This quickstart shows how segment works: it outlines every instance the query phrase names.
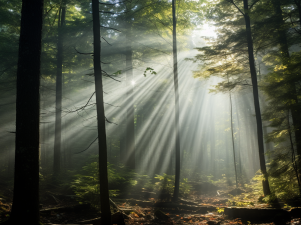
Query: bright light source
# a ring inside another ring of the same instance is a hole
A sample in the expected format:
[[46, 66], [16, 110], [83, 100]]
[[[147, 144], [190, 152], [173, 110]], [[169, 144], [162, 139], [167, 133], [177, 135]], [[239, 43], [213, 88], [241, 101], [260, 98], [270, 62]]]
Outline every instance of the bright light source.
[[132, 85], [135, 85], [136, 83], [133, 79], [131, 82]]

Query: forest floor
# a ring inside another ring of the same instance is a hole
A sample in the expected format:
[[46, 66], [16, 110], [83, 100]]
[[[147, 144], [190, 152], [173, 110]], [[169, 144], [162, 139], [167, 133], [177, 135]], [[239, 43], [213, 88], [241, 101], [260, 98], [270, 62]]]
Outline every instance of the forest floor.
[[[205, 224], [212, 225], [241, 224], [278, 224], [282, 225], [289, 224], [301, 224], [301, 207], [290, 207], [283, 203], [280, 203], [280, 208], [275, 208], [268, 204], [256, 203], [243, 200], [239, 194], [235, 196], [230, 195], [231, 199], [225, 197], [225, 194], [220, 196], [211, 194], [199, 196], [200, 195], [191, 196], [187, 199], [182, 199], [175, 203], [171, 202], [168, 198], [163, 200], [159, 200], [155, 198], [116, 198], [112, 199], [113, 224], [124, 225], [130, 225], [134, 224], [145, 225], [174, 225], [179, 224], [184, 225], [188, 224], [201, 225]], [[100, 221], [101, 213], [94, 208], [89, 204], [80, 204], [76, 201], [75, 196], [58, 194], [53, 192], [48, 191], [43, 193], [41, 208], [40, 212], [41, 220], [45, 225], [49, 224], [86, 224], [101, 225]], [[12, 193], [11, 189], [1, 189], [1, 197], [5, 196], [5, 198], [0, 198], [0, 222], [5, 221], [9, 215], [11, 207]]]

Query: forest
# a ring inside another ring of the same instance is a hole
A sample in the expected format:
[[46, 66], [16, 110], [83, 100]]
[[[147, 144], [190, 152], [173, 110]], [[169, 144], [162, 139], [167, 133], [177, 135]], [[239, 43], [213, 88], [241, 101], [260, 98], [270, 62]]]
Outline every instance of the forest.
[[0, 0], [0, 225], [78, 224], [103, 225], [160, 225], [193, 224], [197, 225], [256, 224], [301, 224], [301, 0]]

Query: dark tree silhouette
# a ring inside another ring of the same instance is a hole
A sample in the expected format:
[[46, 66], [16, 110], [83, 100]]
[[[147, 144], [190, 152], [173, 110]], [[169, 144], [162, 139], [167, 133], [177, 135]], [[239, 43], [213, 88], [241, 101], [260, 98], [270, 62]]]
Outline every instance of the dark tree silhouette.
[[39, 88], [40, 84], [40, 66], [41, 44], [42, 27], [43, 1], [37, 0], [22, 0], [21, 24], [17, 76], [17, 88], [16, 111], [16, 128], [15, 151], [14, 195], [10, 219], [3, 224], [22, 224], [39, 225], [39, 136], [40, 92]]
[[111, 225], [111, 216], [109, 196], [108, 182], [107, 159], [107, 146], [106, 137], [105, 116], [104, 112], [103, 91], [102, 75], [101, 64], [101, 44], [100, 33], [99, 10], [99, 0], [92, 0], [93, 29], [94, 47], [94, 65], [95, 87], [96, 102], [97, 116], [98, 138], [99, 144], [99, 172], [100, 190], [100, 194], [101, 210], [102, 214], [101, 218], [102, 224]]
[[62, 75], [63, 53], [63, 30], [65, 23], [66, 8], [66, 4], [67, 3], [63, 2], [61, 7], [60, 8], [60, 13], [58, 24], [58, 31], [57, 52], [57, 65], [56, 86], [56, 103], [55, 124], [55, 129], [54, 150], [54, 161], [53, 168], [54, 174], [53, 172], [54, 177], [58, 176], [60, 172], [61, 165], [60, 161], [61, 157], [61, 137], [62, 123], [61, 119], [62, 105]]

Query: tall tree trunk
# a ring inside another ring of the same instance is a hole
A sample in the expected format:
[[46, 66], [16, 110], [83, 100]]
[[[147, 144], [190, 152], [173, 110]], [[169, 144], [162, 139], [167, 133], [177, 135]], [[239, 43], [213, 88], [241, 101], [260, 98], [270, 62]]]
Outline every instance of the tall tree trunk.
[[[119, 162], [125, 164], [126, 152], [126, 123], [126, 119], [121, 119], [120, 124], [119, 137], [120, 141], [119, 152]], [[125, 116], [121, 118], [127, 117], [126, 116], [126, 111], [125, 109], [125, 113], [123, 113]]]
[[99, 0], [92, 0], [92, 5], [93, 27], [94, 49], [94, 65], [95, 87], [97, 118], [98, 137], [99, 147], [99, 172], [100, 192], [101, 214], [102, 212], [101, 220], [103, 224], [111, 225], [111, 215], [109, 197], [108, 181], [107, 160], [107, 148], [106, 135], [105, 116], [104, 112], [103, 91], [102, 75], [101, 64], [101, 47], [99, 13]]
[[296, 177], [298, 185], [299, 191], [299, 196], [301, 193], [301, 182], [300, 177], [298, 171], [298, 166], [296, 162], [296, 156], [294, 148], [293, 140], [292, 135], [290, 123], [290, 119], [289, 119], [290, 117], [289, 112], [288, 110], [287, 115], [288, 131], [290, 142], [292, 153], [292, 163]]
[[22, 0], [21, 24], [17, 76], [17, 88], [16, 111], [16, 128], [15, 151], [14, 195], [13, 196], [13, 202], [11, 214], [8, 224], [24, 224], [39, 225], [39, 133], [40, 111], [40, 66], [41, 44], [42, 27], [43, 5], [43, 1], [37, 0]]
[[177, 57], [177, 49], [176, 28], [176, 14], [175, 16], [176, 9], [175, 0], [172, 0], [172, 5], [173, 25], [173, 56], [174, 80], [175, 100], [175, 131], [176, 137], [175, 142], [176, 140], [175, 147], [175, 162], [176, 160], [175, 167], [175, 185], [173, 199], [175, 201], [177, 201], [179, 197], [179, 193], [180, 173], [180, 144], [179, 123], [179, 103], [178, 82], [178, 78]]
[[[234, 140], [233, 125], [233, 113], [232, 100], [231, 91], [229, 91], [230, 103], [230, 112], [231, 120], [230, 118], [231, 124], [231, 128], [232, 144], [233, 155], [234, 165], [235, 176], [236, 184], [236, 188], [238, 188], [237, 173], [236, 163], [235, 146]], [[229, 78], [228, 81], [229, 83]]]
[[54, 177], [56, 177], [60, 174], [61, 168], [61, 141], [62, 131], [61, 133], [62, 127], [61, 115], [62, 107], [62, 75], [63, 53], [63, 30], [65, 23], [66, 8], [66, 4], [64, 1], [60, 9], [60, 15], [58, 23], [58, 30], [57, 53], [57, 64], [56, 87], [56, 103], [55, 122], [55, 126], [54, 149], [54, 156], [53, 173]]
[[[284, 29], [285, 22], [283, 18], [281, 6], [279, 0], [273, 0], [272, 3], [273, 4], [276, 16], [278, 36], [278, 40], [280, 45], [280, 49], [282, 57], [282, 63], [287, 66], [288, 71], [290, 71], [290, 64], [289, 66], [290, 56], [289, 49], [285, 30]], [[301, 127], [300, 110], [298, 106], [298, 101], [299, 103], [298, 96], [296, 91], [297, 89], [295, 83], [290, 83], [290, 87], [289, 89], [290, 93], [290, 97], [295, 101], [295, 104], [291, 106], [292, 122], [293, 122], [295, 138], [296, 146], [296, 150], [298, 158], [301, 158]], [[301, 165], [297, 165], [300, 167]]]
[[263, 182], [262, 180], [264, 196], [270, 195], [270, 189], [268, 179], [268, 175], [266, 169], [264, 150], [264, 142], [263, 137], [262, 122], [260, 109], [259, 98], [258, 90], [257, 77], [255, 65], [253, 46], [253, 43], [251, 31], [251, 26], [250, 22], [249, 11], [248, 0], [243, 0], [244, 4], [244, 15], [246, 26], [246, 31], [248, 47], [249, 62], [250, 68], [251, 76], [253, 91], [254, 104], [255, 108], [257, 131], [258, 144], [259, 154], [260, 168], [264, 178]]
[[[127, 101], [126, 110], [127, 108], [126, 117], [126, 151], [125, 164], [128, 168], [135, 169], [135, 125], [134, 120], [135, 116], [134, 109], [134, 101], [133, 96], [134, 98], [134, 90], [133, 63], [132, 54], [131, 25], [131, 19], [127, 17], [127, 21], [126, 46], [126, 75]], [[127, 7], [127, 10], [129, 10], [129, 7]]]

